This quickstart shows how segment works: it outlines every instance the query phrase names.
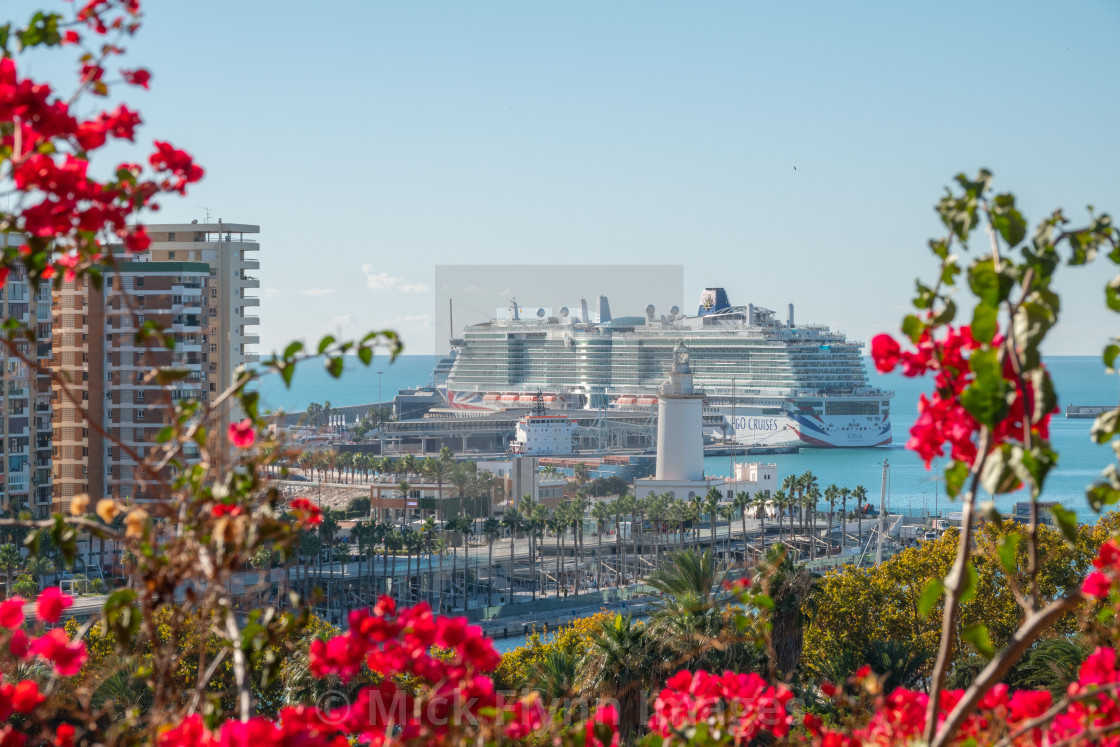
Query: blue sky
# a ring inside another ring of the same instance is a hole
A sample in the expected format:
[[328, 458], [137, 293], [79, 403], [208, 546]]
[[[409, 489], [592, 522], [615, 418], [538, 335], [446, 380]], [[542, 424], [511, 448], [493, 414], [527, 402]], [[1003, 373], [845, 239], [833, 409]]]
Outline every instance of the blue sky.
[[[1032, 220], [1057, 205], [1082, 218], [1085, 203], [1120, 212], [1120, 146], [1117, 142], [1120, 6], [1112, 1], [943, 3], [398, 2], [270, 3], [148, 1], [145, 28], [131, 44], [127, 63], [153, 70], [152, 91], [127, 93], [147, 119], [142, 140], [168, 139], [196, 155], [208, 177], [184, 200], [167, 201], [159, 222], [211, 217], [262, 225], [262, 348], [265, 353], [292, 338], [393, 326], [404, 334], [409, 353], [431, 353], [435, 264], [630, 263], [684, 264], [686, 309], [705, 285], [724, 285], [734, 301], [780, 309], [795, 301], [799, 321], [829, 323], [861, 339], [897, 326], [917, 276], [934, 272], [925, 239], [940, 231], [931, 207], [953, 174], [985, 166], [995, 171], [998, 187], [1015, 190]], [[1066, 319], [1049, 348], [1055, 354], [1095, 353], [1118, 326], [1104, 312], [1102, 287], [1110, 269], [1101, 263], [1063, 279]], [[41, 75], [58, 73], [50, 62], [36, 57], [25, 64]], [[0, 16], [18, 17], [29, 3], [7, 2]], [[593, 277], [572, 296], [597, 293]]]

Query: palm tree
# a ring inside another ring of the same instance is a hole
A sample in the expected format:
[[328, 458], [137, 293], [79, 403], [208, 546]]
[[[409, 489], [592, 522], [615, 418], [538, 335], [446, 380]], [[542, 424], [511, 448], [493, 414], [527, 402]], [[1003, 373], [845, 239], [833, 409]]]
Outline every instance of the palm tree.
[[541, 504], [530, 499], [530, 506], [529, 519], [527, 523], [529, 531], [530, 547], [530, 573], [532, 582], [531, 589], [532, 599], [535, 601], [540, 582], [539, 576], [536, 571], [537, 556], [543, 556], [543, 543], [545, 527], [548, 513], [546, 508]]
[[579, 486], [583, 486], [590, 481], [590, 473], [587, 465], [583, 462], [577, 462], [573, 468], [573, 479]]
[[510, 540], [510, 566], [508, 582], [510, 591], [509, 604], [513, 603], [515, 556], [515, 539], [517, 530], [520, 526], [522, 521], [519, 508], [511, 505], [503, 512], [501, 520], [502, 526], [508, 529]]
[[699, 546], [699, 523], [703, 514], [704, 498], [694, 494], [689, 498], [689, 506], [691, 510], [691, 516], [693, 531], [693, 544], [694, 550], [698, 550]]
[[[577, 576], [582, 582], [582, 572], [585, 552], [584, 545], [584, 519], [590, 506], [590, 499], [584, 491], [579, 491], [573, 503], [574, 540], [578, 558], [577, 565]], [[579, 593], [578, 586], [576, 593]]]
[[550, 702], [574, 695], [581, 657], [575, 652], [551, 647], [544, 656], [531, 664], [526, 683]]
[[448, 481], [451, 474], [454, 468], [454, 463], [448, 460], [442, 458], [436, 459], [430, 458], [425, 460], [423, 468], [424, 474], [430, 479], [435, 481], [437, 486], [437, 509], [440, 520], [444, 521], [446, 517], [444, 508], [442, 491], [444, 483]]
[[722, 498], [722, 493], [719, 488], [712, 486], [708, 490], [703, 500], [703, 511], [707, 513], [709, 518], [710, 536], [709, 549], [712, 559], [716, 558], [716, 520], [718, 513], [720, 502]]
[[437, 524], [433, 516], [429, 516], [423, 522], [420, 529], [424, 548], [428, 555], [428, 567], [429, 589], [428, 593], [429, 601], [429, 605], [431, 605], [431, 600], [432, 586], [434, 581], [433, 570], [433, 561], [432, 557], [434, 544], [435, 534], [438, 528]]
[[752, 500], [748, 491], [738, 491], [735, 495], [733, 505], [739, 512], [742, 525], [743, 553], [743, 561], [746, 562], [747, 544], [746, 511], [752, 504]]
[[591, 517], [596, 520], [597, 526], [596, 532], [598, 548], [597, 555], [596, 591], [600, 590], [601, 586], [602, 564], [602, 539], [606, 524], [609, 520], [611, 516], [611, 511], [610, 504], [604, 501], [596, 501], [591, 508]]
[[567, 521], [564, 515], [567, 504], [559, 504], [546, 522], [547, 529], [554, 534], [556, 545], [556, 574], [555, 578], [556, 588], [556, 597], [559, 598], [561, 594], [562, 561], [563, 553], [562, 546], [563, 538], [566, 533]]
[[855, 500], [857, 505], [858, 531], [857, 542], [861, 552], [863, 549], [863, 543], [862, 539], [863, 535], [863, 514], [862, 510], [867, 497], [867, 490], [863, 485], [858, 485], [852, 491], [852, 496]]
[[592, 639], [590, 648], [581, 668], [580, 678], [587, 693], [602, 700], [612, 700], [618, 704], [620, 722], [619, 729], [620, 743], [628, 744], [639, 725], [641, 695], [649, 690], [653, 667], [647, 652], [645, 627], [628, 616], [616, 615], [613, 619], [605, 623]]
[[493, 606], [492, 602], [493, 576], [493, 545], [495, 540], [500, 536], [501, 524], [497, 518], [490, 516], [482, 523], [482, 531], [487, 540], [488, 548], [488, 564], [489, 582], [487, 586], [487, 606]]
[[339, 454], [337, 460], [337, 465], [342, 475], [346, 476], [344, 481], [348, 483], [350, 482], [349, 475], [349, 470], [353, 467], [354, 461], [354, 452], [344, 452]]
[[410, 483], [406, 480], [402, 480], [397, 484], [396, 491], [398, 495], [402, 500], [405, 506], [401, 510], [401, 521], [402, 525], [406, 523], [408, 519], [408, 501], [412, 488]]
[[21, 567], [22, 563], [22, 557], [16, 545], [11, 543], [0, 545], [0, 570], [4, 571], [6, 576], [5, 595], [9, 597], [13, 596], [12, 591], [12, 581], [13, 571]]
[[841, 527], [840, 548], [842, 553], [846, 545], [846, 534], [847, 520], [848, 516], [846, 506], [848, 497], [852, 494], [851, 489], [845, 487], [839, 490], [842, 503], [842, 507], [841, 514], [843, 518], [843, 522]]
[[448, 480], [456, 489], [459, 505], [457, 510], [460, 511], [464, 510], [467, 491], [471, 486], [474, 476], [474, 471], [468, 465], [474, 466], [474, 462], [459, 462], [454, 465], [449, 474]]
[[461, 514], [453, 520], [456, 531], [460, 533], [462, 538], [464, 554], [463, 608], [465, 612], [468, 608], [469, 558], [469, 539], [473, 531], [474, 521], [469, 515]]
[[728, 535], [726, 556], [730, 561], [731, 555], [731, 522], [737, 513], [737, 509], [733, 502], [719, 506], [719, 517], [728, 523]]
[[770, 501], [769, 491], [757, 491], [751, 503], [752, 507], [756, 509], [756, 516], [759, 520], [760, 526], [760, 532], [758, 554], [764, 554], [766, 543], [765, 520]]
[[436, 541], [435, 546], [435, 550], [438, 554], [440, 575], [437, 587], [437, 592], [438, 612], [443, 613], [443, 591], [444, 587], [443, 560], [449, 548], [449, 544], [442, 534]]
[[789, 504], [789, 498], [785, 488], [776, 491], [773, 496], [773, 501], [777, 509], [779, 528], [779, 542], [783, 541], [783, 517]]
[[829, 509], [828, 528], [827, 535], [829, 550], [831, 555], [833, 525], [835, 510], [835, 501], [840, 495], [840, 488], [835, 484], [831, 484], [825, 488], [824, 495], [825, 499], [829, 502]]

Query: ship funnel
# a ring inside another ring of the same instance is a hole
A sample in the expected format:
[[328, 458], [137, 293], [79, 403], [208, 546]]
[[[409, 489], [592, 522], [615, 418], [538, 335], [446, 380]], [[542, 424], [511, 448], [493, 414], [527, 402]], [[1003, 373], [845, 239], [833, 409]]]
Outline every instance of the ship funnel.
[[653, 304], [648, 304], [645, 308], [645, 313], [647, 321], [652, 321], [654, 317], [655, 313], [655, 308]]
[[794, 308], [794, 304], [790, 303], [788, 307], [788, 323], [791, 328], [795, 326]]
[[569, 309], [566, 307], [561, 307], [559, 314], [561, 318], [567, 318], [569, 315]]
[[581, 298], [580, 304], [581, 306], [581, 322], [586, 323], [584, 324], [590, 323], [590, 319], [587, 301], [585, 298]]
[[677, 305], [673, 305], [669, 311], [670, 319], [674, 320], [679, 316], [680, 310]]
[[703, 316], [715, 314], [731, 307], [725, 289], [721, 288], [706, 288], [702, 293], [698, 312], [698, 316]]
[[606, 295], [600, 295], [598, 300], [599, 318], [599, 323], [606, 323], [611, 321], [611, 316], [608, 299]]

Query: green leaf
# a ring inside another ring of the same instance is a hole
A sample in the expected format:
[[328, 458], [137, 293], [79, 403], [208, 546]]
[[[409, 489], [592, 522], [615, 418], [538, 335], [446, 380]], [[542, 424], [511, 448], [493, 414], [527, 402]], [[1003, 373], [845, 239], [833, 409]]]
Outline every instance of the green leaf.
[[1022, 537], [1017, 533], [1010, 533], [1001, 538], [997, 551], [1001, 564], [1006, 572], [1010, 575], [1015, 573], [1017, 569], [1017, 549]]
[[327, 335], [321, 339], [318, 346], [318, 354], [324, 354], [329, 347], [335, 342], [335, 338], [331, 335]]
[[993, 339], [998, 325], [998, 307], [978, 303], [974, 309], [971, 325], [971, 331], [974, 338], [981, 343], [990, 344]]
[[1092, 509], [1096, 512], [1100, 512], [1104, 506], [1115, 505], [1120, 499], [1120, 490], [1106, 483], [1097, 483], [1087, 489], [1086, 494], [1089, 503]]
[[930, 581], [925, 588], [919, 601], [918, 607], [920, 616], [924, 618], [928, 616], [943, 594], [945, 589], [944, 584], [941, 579], [935, 579]]
[[1102, 444], [1108, 441], [1120, 431], [1120, 407], [1103, 413], [1096, 417], [1090, 431], [1091, 438], [1098, 444]]
[[1063, 536], [1071, 546], [1076, 543], [1078, 531], [1078, 522], [1075, 514], [1059, 504], [1054, 504], [1050, 509]]
[[128, 589], [121, 589], [110, 594], [106, 600], [103, 610], [104, 617], [109, 630], [113, 632], [119, 643], [124, 646], [134, 637], [139, 628], [142, 618], [141, 612], [133, 603], [137, 597], [136, 591]]
[[981, 302], [990, 306], [997, 306], [1008, 298], [1014, 283], [1013, 278], [1008, 274], [1007, 263], [1002, 264], [999, 272], [995, 268], [992, 257], [985, 257], [977, 260], [968, 268], [969, 287]]
[[920, 318], [915, 315], [906, 315], [903, 320], [901, 327], [903, 332], [911, 341], [916, 343], [928, 326]]
[[288, 361], [302, 351], [304, 347], [302, 342], [298, 341], [292, 341], [285, 349], [282, 356], [284, 360]]
[[970, 560], [966, 565], [961, 587], [960, 600], [962, 604], [967, 602], [975, 597], [978, 587], [978, 582], [979, 578], [978, 573], [973, 563]]
[[1027, 224], [1021, 213], [1016, 209], [1014, 196], [1010, 194], [1000, 194], [993, 199], [990, 208], [992, 225], [1000, 234], [1010, 247], [1014, 247], [1026, 237]]
[[961, 399], [963, 405], [976, 420], [992, 428], [1005, 417], [1009, 408], [1008, 397], [1009, 385], [1002, 375], [1002, 370], [996, 350], [978, 350], [973, 353], [970, 359], [971, 367], [976, 376], [974, 382], [965, 389]]
[[775, 605], [773, 600], [770, 596], [763, 594], [758, 594], [753, 597], [752, 600], [757, 607], [765, 609], [773, 609]]
[[944, 303], [944, 308], [936, 314], [933, 320], [934, 324], [948, 324], [952, 322], [956, 315], [957, 307], [955, 302], [950, 299], [946, 299]]
[[342, 356], [327, 358], [326, 365], [327, 371], [332, 377], [337, 379], [343, 374], [344, 362]]
[[982, 623], [976, 623], [965, 628], [961, 634], [962, 638], [973, 646], [980, 655], [986, 659], [990, 659], [994, 656], [995, 650], [991, 640], [987, 626]]
[[358, 351], [358, 357], [361, 363], [368, 367], [373, 359], [373, 349], [368, 347], [361, 347]]
[[1120, 354], [1120, 345], [1113, 343], [1107, 346], [1104, 351], [1103, 356], [1104, 365], [1109, 369], [1113, 369], [1115, 360]]
[[970, 472], [968, 465], [963, 462], [954, 460], [946, 469], [944, 474], [947, 493], [952, 498], [958, 497]]
[[1120, 276], [1116, 276], [1110, 280], [1106, 288], [1106, 303], [1109, 308], [1114, 311], [1120, 311]]

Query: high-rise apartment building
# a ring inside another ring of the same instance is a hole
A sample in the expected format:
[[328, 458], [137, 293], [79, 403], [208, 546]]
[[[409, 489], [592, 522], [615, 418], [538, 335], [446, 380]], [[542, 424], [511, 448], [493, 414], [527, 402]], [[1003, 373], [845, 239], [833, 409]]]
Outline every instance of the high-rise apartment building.
[[166, 224], [147, 225], [147, 230], [152, 242], [149, 251], [152, 260], [158, 262], [176, 261], [201, 262], [209, 265], [212, 283], [208, 290], [210, 305], [205, 331], [209, 340], [209, 352], [217, 356], [209, 370], [217, 375], [210, 390], [218, 393], [232, 382], [233, 372], [242, 364], [258, 362], [259, 358], [256, 347], [259, 341], [257, 308], [259, 304], [259, 279], [255, 273], [260, 265], [256, 253], [261, 248], [255, 237], [261, 229], [256, 225], [224, 223], [220, 220], [214, 223]]
[[[259, 243], [245, 236], [259, 233], [258, 225], [207, 223], [149, 225], [152, 247], [143, 255], [129, 257], [107, 273], [102, 291], [93, 290], [87, 281], [64, 283], [54, 302], [54, 364], [68, 378], [72, 400], [58, 383], [53, 386], [54, 424], [54, 511], [66, 511], [75, 494], [144, 499], [154, 475], [146, 473], [141, 461], [159, 446], [155, 435], [172, 419], [175, 403], [184, 398], [212, 401], [231, 384], [236, 367], [260, 360], [253, 346], [260, 341], [256, 333], [259, 279], [250, 274], [260, 263], [248, 253], [259, 251]], [[157, 339], [136, 340], [137, 328], [150, 320], [176, 339], [174, 351], [162, 347]], [[147, 376], [153, 368], [187, 369], [187, 379], [164, 388]], [[72, 402], [82, 401], [96, 427], [84, 420]], [[215, 418], [221, 434], [230, 415], [225, 409]]]
[[[129, 261], [106, 273], [102, 291], [91, 289], [87, 281], [64, 284], [57, 302], [56, 347], [60, 366], [71, 394], [64, 393], [62, 384], [55, 383], [55, 510], [66, 511], [74, 494], [143, 499], [151, 492], [143, 486], [151, 483], [156, 475], [145, 473], [141, 462], [158, 446], [156, 434], [173, 420], [175, 405], [185, 397], [208, 401], [211, 357], [203, 327], [208, 312], [207, 295], [212, 283], [206, 263]], [[176, 342], [173, 351], [164, 347], [158, 337], [137, 338], [137, 331], [147, 322], [153, 322]], [[170, 386], [163, 386], [149, 375], [154, 368], [170, 368], [187, 371], [185, 378]], [[70, 311], [82, 308], [82, 325], [73, 332], [65, 320]], [[95, 427], [73, 406], [79, 397]], [[85, 343], [80, 346], [69, 344], [80, 336]], [[188, 460], [198, 455], [196, 450], [184, 455]]]
[[[35, 343], [22, 339], [12, 342], [16, 351], [0, 345], [0, 455], [2, 459], [0, 466], [0, 512], [27, 510], [37, 517], [44, 517], [50, 510], [52, 488], [50, 463], [51, 455], [51, 415], [49, 370], [51, 355], [51, 298], [49, 286], [33, 291], [23, 268], [13, 268], [0, 290], [0, 319], [13, 318], [35, 333]], [[0, 246], [20, 244], [19, 236], [0, 235]]]

